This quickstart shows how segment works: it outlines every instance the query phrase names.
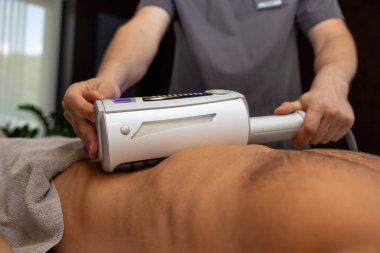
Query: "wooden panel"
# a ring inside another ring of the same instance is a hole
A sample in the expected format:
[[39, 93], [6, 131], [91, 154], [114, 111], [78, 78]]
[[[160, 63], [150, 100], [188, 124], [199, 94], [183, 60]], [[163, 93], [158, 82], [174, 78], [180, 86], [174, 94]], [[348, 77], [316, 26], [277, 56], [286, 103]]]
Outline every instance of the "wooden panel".
[[354, 108], [356, 116], [356, 123], [354, 127], [354, 131], [360, 150], [380, 155], [380, 61], [380, 17], [379, 13], [380, 9], [380, 1], [374, 0], [357, 1], [345, 0], [341, 0], [341, 5], [347, 20], [347, 23], [352, 32], [358, 47], [359, 63], [359, 68], [355, 79], [352, 84], [350, 99]]

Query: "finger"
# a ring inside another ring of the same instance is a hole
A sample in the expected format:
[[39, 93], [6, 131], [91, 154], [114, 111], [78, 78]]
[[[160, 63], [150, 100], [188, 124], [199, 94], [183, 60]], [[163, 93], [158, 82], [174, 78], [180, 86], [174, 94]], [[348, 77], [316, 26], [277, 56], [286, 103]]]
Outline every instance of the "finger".
[[322, 117], [322, 113], [320, 111], [314, 110], [308, 110], [305, 115], [304, 121], [300, 129], [295, 137], [294, 142], [293, 140], [294, 145], [301, 147], [306, 145], [310, 143], [311, 140], [317, 131], [318, 128]]
[[63, 104], [65, 110], [70, 111], [71, 113], [87, 119], [91, 119], [91, 115], [94, 113], [94, 109], [93, 104], [87, 101], [80, 92], [74, 92], [65, 96]]
[[354, 122], [354, 118], [347, 118], [344, 122], [341, 127], [336, 134], [332, 139], [332, 141], [336, 142], [343, 138], [348, 132], [352, 127]]
[[98, 147], [97, 136], [96, 131], [92, 123], [85, 119], [81, 119], [74, 117], [69, 113], [65, 111], [64, 115], [69, 122], [70, 122], [73, 127], [73, 129], [76, 134], [82, 141], [85, 145], [91, 159], [95, 159], [97, 157]]
[[90, 124], [91, 126], [88, 130], [87, 135], [88, 143], [88, 147], [89, 155], [90, 159], [95, 159], [97, 158], [98, 150], [98, 143], [96, 129], [92, 126], [94, 125]]
[[320, 141], [320, 143], [325, 144], [326, 144], [333, 140], [333, 139], [340, 130], [341, 129], [345, 126], [345, 122], [337, 111], [333, 111], [326, 115], [326, 117], [332, 118], [331, 123], [329, 127], [329, 129], [326, 134]]
[[75, 128], [78, 135], [82, 140], [85, 144], [89, 154], [90, 159], [94, 159], [97, 157], [98, 147], [97, 136], [96, 131], [92, 123], [85, 119], [77, 119], [75, 123], [76, 128]]
[[274, 114], [279, 115], [289, 114], [293, 112], [299, 110], [303, 110], [302, 105], [300, 100], [295, 100], [297, 101], [289, 102], [285, 102], [280, 105], [280, 106], [275, 109]]
[[339, 125], [335, 122], [336, 123], [331, 124], [329, 128], [327, 130], [326, 128], [325, 134], [319, 141], [317, 144], [319, 143], [326, 144], [330, 142], [331, 142], [332, 138], [334, 138], [334, 137], [337, 133], [341, 127], [341, 125]]
[[[96, 100], [100, 100], [104, 98], [103, 95], [102, 95], [95, 91], [89, 91], [84, 93], [84, 98], [93, 105]], [[86, 118], [92, 122], [95, 122], [96, 119], [95, 110]]]
[[88, 102], [92, 103], [96, 101], [97, 100], [105, 99], [104, 98], [104, 96], [98, 92], [96, 91], [88, 91], [84, 92], [83, 96]]
[[353, 126], [355, 121], [355, 118], [353, 114], [346, 116], [344, 120], [341, 120], [344, 122], [342, 127], [341, 128], [333, 138], [332, 140], [336, 142], [337, 141], [344, 137]]
[[332, 139], [333, 142], [336, 142], [340, 140], [348, 133], [351, 128], [345, 126], [341, 128], [340, 128], [333, 138]]
[[72, 116], [70, 112], [66, 111], [64, 111], [64, 116], [66, 119], [71, 125], [76, 135], [76, 136], [81, 138], [81, 134], [79, 130], [76, 118]]
[[337, 130], [336, 126], [334, 127], [336, 123], [336, 118], [331, 114], [329, 114], [325, 113], [322, 117], [321, 121], [316, 132], [310, 142], [311, 144], [316, 145], [323, 142], [321, 140], [325, 140], [327, 136], [334, 136]]
[[65, 110], [63, 114], [64, 114], [65, 119], [72, 125], [74, 124], [74, 122], [73, 118], [69, 112]]
[[319, 143], [326, 144], [332, 141], [332, 140], [337, 133], [341, 127], [341, 125], [331, 125], [331, 127], [329, 129], [320, 141], [321, 142]]

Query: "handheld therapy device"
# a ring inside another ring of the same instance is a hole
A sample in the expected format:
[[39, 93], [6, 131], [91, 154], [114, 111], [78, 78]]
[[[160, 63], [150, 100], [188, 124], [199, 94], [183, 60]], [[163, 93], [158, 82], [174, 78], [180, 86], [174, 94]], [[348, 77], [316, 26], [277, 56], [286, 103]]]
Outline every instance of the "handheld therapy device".
[[224, 144], [259, 144], [292, 139], [295, 135], [303, 122], [304, 112], [298, 111], [292, 114], [281, 116], [272, 116], [250, 117], [247, 103], [243, 95], [237, 92], [226, 90], [209, 90], [204, 92], [156, 96], [99, 100], [94, 103], [97, 117], [95, 124], [97, 131], [99, 147], [99, 160], [104, 171], [111, 172], [121, 165], [127, 163], [165, 157], [185, 148], [205, 145]]

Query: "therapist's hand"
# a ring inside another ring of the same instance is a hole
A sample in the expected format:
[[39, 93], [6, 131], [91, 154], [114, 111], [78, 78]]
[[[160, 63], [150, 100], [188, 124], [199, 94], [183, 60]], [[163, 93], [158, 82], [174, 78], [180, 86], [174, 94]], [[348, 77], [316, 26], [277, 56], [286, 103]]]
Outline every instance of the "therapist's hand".
[[[320, 143], [325, 144], [331, 141], [336, 142], [346, 135], [346, 134], [352, 127], [354, 123], [354, 112], [347, 98], [347, 91], [342, 91], [337, 87], [345, 87], [340, 85], [335, 86], [330, 82], [326, 82], [331, 85], [316, 85], [308, 92], [303, 94], [298, 100], [291, 102], [285, 102], [274, 111], [275, 114], [279, 115], [292, 113], [297, 110], [302, 110], [306, 112], [304, 121], [301, 127], [293, 141], [294, 145], [301, 147], [310, 144], [315, 145]], [[313, 82], [322, 82], [327, 80], [316, 80]]]
[[110, 98], [118, 98], [121, 94], [120, 90], [117, 85], [111, 84], [113, 83], [103, 81], [97, 77], [89, 80], [72, 84], [66, 92], [62, 102], [62, 105], [64, 109], [64, 116], [69, 121], [78, 137], [80, 137], [86, 146], [90, 159], [96, 159], [98, 151], [98, 144], [96, 132], [93, 123], [96, 119], [96, 117], [93, 104], [95, 100]]

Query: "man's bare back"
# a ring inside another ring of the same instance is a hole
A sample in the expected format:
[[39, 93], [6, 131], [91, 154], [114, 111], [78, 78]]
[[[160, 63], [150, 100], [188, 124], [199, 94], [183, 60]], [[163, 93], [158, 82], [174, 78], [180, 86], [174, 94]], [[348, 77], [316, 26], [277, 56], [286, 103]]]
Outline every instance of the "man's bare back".
[[176, 154], [150, 169], [131, 173], [104, 174], [99, 168], [97, 163], [86, 161], [77, 163], [56, 177], [54, 181], [61, 198], [64, 221], [64, 237], [54, 252], [81, 252], [279, 252], [380, 252], [380, 246], [380, 168], [380, 157], [341, 151], [279, 151], [260, 146], [214, 146], [190, 149]]

